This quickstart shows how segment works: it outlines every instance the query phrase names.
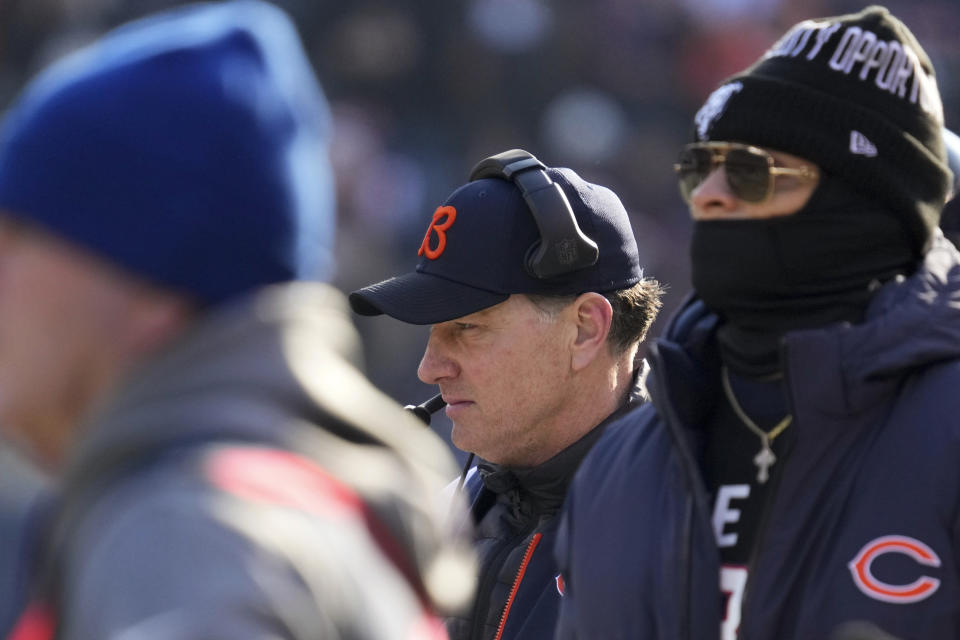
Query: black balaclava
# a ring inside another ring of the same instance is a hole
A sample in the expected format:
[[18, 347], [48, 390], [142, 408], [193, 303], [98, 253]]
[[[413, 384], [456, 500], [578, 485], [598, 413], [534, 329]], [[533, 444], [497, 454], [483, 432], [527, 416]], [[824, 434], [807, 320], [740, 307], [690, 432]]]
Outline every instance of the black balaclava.
[[726, 363], [744, 375], [766, 375], [778, 369], [778, 345], [780, 337], [788, 331], [843, 322], [858, 323], [874, 290], [885, 281], [914, 270], [918, 262], [913, 241], [903, 223], [903, 218], [856, 193], [835, 177], [822, 173], [820, 182], [807, 204], [795, 214], [764, 219], [695, 221], [690, 249], [693, 287], [709, 308], [719, 313], [725, 321], [717, 334]]

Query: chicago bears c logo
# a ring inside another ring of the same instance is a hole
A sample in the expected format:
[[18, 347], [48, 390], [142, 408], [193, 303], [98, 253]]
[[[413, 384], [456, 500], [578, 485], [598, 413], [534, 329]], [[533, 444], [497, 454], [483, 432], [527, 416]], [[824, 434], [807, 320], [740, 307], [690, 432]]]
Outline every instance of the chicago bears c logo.
[[[455, 208], [451, 206], [438, 207], [433, 216], [431, 224], [428, 228], [418, 252], [418, 256], [426, 255], [427, 259], [436, 260], [445, 250], [447, 238], [446, 231], [451, 227], [455, 220], [457, 214]], [[436, 232], [437, 238], [437, 246], [434, 248], [430, 248], [431, 234], [432, 231]], [[440, 222], [441, 218], [445, 218], [443, 222]]]
[[932, 567], [941, 567], [941, 560], [932, 549], [918, 540], [904, 536], [891, 535], [878, 538], [866, 544], [848, 565], [857, 587], [866, 595], [877, 600], [899, 604], [906, 604], [920, 601], [930, 596], [939, 588], [940, 580], [923, 574], [912, 582], [904, 585], [891, 585], [876, 578], [871, 571], [871, 564], [880, 556], [887, 553], [900, 553], [908, 556], [919, 564]]

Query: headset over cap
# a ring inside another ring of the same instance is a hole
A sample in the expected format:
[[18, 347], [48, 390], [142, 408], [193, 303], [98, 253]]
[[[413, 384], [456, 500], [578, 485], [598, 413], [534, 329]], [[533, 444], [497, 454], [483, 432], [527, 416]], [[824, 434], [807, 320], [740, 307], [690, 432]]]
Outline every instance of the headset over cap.
[[504, 301], [512, 294], [575, 295], [589, 291], [602, 293], [632, 286], [642, 278], [637, 247], [628, 215], [618, 197], [611, 190], [585, 181], [568, 168], [547, 168], [529, 153], [516, 149], [483, 160], [471, 172], [471, 181], [454, 191], [435, 212], [419, 250], [420, 260], [414, 271], [363, 288], [350, 294], [352, 310], [361, 315], [386, 314], [410, 324], [433, 324], [462, 317]]

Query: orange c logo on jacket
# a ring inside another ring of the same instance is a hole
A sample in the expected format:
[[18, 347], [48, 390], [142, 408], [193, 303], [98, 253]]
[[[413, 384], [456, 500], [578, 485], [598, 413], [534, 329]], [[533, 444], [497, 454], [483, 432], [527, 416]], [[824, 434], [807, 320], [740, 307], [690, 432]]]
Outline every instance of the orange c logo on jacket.
[[[442, 206], [437, 208], [433, 216], [431, 224], [428, 228], [418, 252], [418, 256], [426, 255], [427, 258], [434, 260], [441, 256], [446, 247], [446, 243], [447, 239], [446, 232], [452, 225], [456, 218], [457, 213], [455, 208], [451, 206]], [[435, 232], [437, 236], [437, 244], [435, 248], [431, 248], [431, 232]]]
[[871, 570], [872, 562], [885, 553], [898, 553], [906, 555], [921, 565], [933, 567], [941, 567], [941, 560], [930, 547], [916, 539], [904, 536], [891, 535], [878, 538], [866, 544], [848, 565], [857, 587], [865, 594], [873, 599], [896, 604], [906, 604], [921, 601], [932, 595], [939, 588], [940, 580], [926, 575], [921, 575], [911, 583], [900, 585], [894, 585], [883, 582], [874, 576]]

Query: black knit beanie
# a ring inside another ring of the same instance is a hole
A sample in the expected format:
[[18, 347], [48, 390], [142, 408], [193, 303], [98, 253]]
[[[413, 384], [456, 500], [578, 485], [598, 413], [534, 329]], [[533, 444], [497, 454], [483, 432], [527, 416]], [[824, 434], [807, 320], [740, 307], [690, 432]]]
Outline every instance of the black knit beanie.
[[883, 7], [871, 6], [858, 13], [807, 21], [795, 25], [751, 67], [725, 81], [708, 99], [695, 117], [695, 135], [698, 140], [735, 141], [786, 152], [814, 162], [824, 170], [839, 177], [857, 191], [896, 212], [907, 214], [905, 222], [913, 237], [917, 251], [923, 253], [939, 220], [952, 180], [942, 139], [943, 109], [931, 61], [907, 27]]

